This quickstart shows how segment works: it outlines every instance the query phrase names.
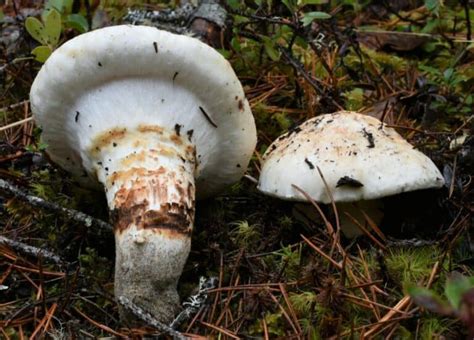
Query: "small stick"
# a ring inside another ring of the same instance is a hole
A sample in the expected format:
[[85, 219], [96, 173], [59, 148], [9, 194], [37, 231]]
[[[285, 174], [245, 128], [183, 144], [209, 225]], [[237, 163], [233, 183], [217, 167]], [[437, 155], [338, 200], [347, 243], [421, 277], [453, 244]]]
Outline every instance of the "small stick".
[[43, 249], [28, 245], [24, 243], [6, 238], [7, 237], [0, 236], [0, 243], [5, 244], [14, 249], [31, 256], [37, 257], [41, 256], [42, 259], [46, 259], [58, 264], [64, 263], [64, 261], [57, 255], [49, 251]]
[[35, 207], [38, 207], [43, 209], [61, 213], [66, 215], [69, 218], [78, 222], [83, 223], [86, 227], [90, 227], [94, 225], [99, 227], [108, 231], [112, 231], [113, 227], [109, 224], [103, 221], [88, 215], [76, 210], [65, 208], [61, 206], [38, 197], [30, 195], [13, 185], [2, 179], [0, 179], [0, 189], [7, 192], [11, 194], [16, 198], [20, 199]]
[[161, 332], [168, 334], [172, 336], [176, 339], [185, 340], [188, 338], [169, 326], [157, 320], [149, 313], [143, 310], [143, 309], [136, 305], [124, 296], [120, 296], [118, 299], [119, 303], [123, 305], [127, 309], [140, 319]]
[[25, 100], [20, 102], [19, 102], [11, 105], [0, 108], [0, 111], [5, 111], [16, 108], [17, 107], [19, 107], [25, 104], [28, 104], [29, 102], [29, 100]]
[[23, 124], [25, 123], [33, 120], [33, 117], [29, 117], [24, 119], [23, 119], [13, 123], [0, 127], [0, 132]]

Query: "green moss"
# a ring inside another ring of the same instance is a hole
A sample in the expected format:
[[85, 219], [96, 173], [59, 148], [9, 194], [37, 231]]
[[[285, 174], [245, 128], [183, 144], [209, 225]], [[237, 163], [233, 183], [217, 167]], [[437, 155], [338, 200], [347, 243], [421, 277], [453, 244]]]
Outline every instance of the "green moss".
[[391, 278], [394, 282], [398, 283], [402, 286], [409, 284], [420, 284], [426, 281], [429, 277], [435, 263], [440, 257], [440, 249], [434, 246], [428, 246], [430, 247], [410, 248], [402, 248], [390, 249], [386, 255], [385, 259], [388, 271]]
[[241, 221], [230, 223], [233, 228], [230, 233], [231, 240], [240, 247], [245, 248], [250, 248], [254, 245], [260, 240], [260, 233], [258, 225], [250, 225], [247, 221], [243, 220], [245, 221]]
[[449, 320], [443, 319], [429, 316], [431, 317], [426, 317], [420, 320], [419, 339], [423, 340], [442, 339], [443, 337], [443, 333], [447, 331], [449, 327]]

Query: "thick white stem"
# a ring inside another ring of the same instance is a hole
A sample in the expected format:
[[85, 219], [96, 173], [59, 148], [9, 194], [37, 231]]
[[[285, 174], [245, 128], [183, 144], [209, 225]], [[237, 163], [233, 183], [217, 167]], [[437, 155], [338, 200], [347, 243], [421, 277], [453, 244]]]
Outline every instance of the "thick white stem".
[[[354, 238], [361, 235], [365, 234], [353, 220], [354, 219], [369, 231], [372, 230], [371, 229], [367, 222], [363, 212], [378, 226], [383, 217], [383, 202], [380, 200], [365, 200], [367, 201], [349, 202], [345, 202], [337, 203], [337, 207], [339, 215], [340, 226], [342, 233], [348, 238]], [[347, 214], [351, 216], [350, 218]]]
[[[139, 126], [134, 129], [117, 129], [107, 132], [96, 138], [92, 152], [95, 158], [98, 180], [104, 184], [115, 232], [116, 246], [115, 291], [116, 297], [123, 296], [150, 312], [160, 321], [167, 322], [171, 320], [179, 307], [179, 298], [176, 287], [190, 250], [190, 243], [194, 220], [195, 196], [194, 176], [195, 166], [195, 150], [187, 136], [181, 136], [179, 126], [173, 131], [167, 131], [158, 126]], [[129, 320], [133, 319], [122, 309], [122, 317]]]

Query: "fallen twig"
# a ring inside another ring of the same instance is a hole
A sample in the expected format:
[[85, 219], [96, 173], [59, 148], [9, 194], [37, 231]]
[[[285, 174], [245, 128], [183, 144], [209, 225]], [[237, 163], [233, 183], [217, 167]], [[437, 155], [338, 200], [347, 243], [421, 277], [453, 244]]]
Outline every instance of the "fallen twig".
[[112, 231], [113, 227], [109, 224], [103, 221], [76, 210], [63, 207], [57, 204], [50, 202], [38, 197], [30, 195], [13, 185], [4, 180], [0, 179], [0, 189], [7, 192], [11, 194], [16, 198], [20, 199], [35, 207], [38, 207], [43, 209], [61, 213], [65, 215], [70, 219], [82, 223], [87, 227], [95, 226], [99, 227], [108, 231]]
[[28, 117], [24, 119], [23, 119], [7, 125], [0, 127], [0, 132], [23, 124], [29, 122], [33, 120], [33, 117]]
[[155, 328], [161, 332], [168, 334], [172, 336], [176, 339], [181, 339], [185, 340], [187, 337], [175, 330], [169, 326], [157, 320], [149, 313], [143, 310], [143, 309], [136, 305], [124, 296], [120, 296], [118, 299], [119, 303], [123, 305], [127, 309], [135, 315], [136, 317], [145, 322], [149, 325]]
[[49, 251], [43, 249], [28, 245], [24, 243], [6, 238], [7, 237], [0, 236], [0, 242], [7, 245], [12, 248], [28, 255], [31, 255], [35, 257], [40, 257], [43, 259], [49, 260], [58, 264], [64, 263], [64, 261], [57, 255]]

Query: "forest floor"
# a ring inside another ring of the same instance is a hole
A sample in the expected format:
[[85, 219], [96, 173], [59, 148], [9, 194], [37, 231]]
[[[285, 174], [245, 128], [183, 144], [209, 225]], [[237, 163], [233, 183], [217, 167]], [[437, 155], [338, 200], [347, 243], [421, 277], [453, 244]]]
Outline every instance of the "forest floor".
[[[188, 337], [312, 339], [349, 338], [458, 339], [474, 336], [474, 246], [472, 238], [473, 207], [474, 132], [474, 53], [472, 1], [410, 0], [395, 1], [263, 0], [226, 0], [219, 7], [228, 15], [222, 23], [204, 10], [197, 18], [192, 7], [160, 3], [144, 5], [142, 1], [110, 1], [32, 0], [7, 1], [0, 13], [0, 115], [1, 121], [0, 164], [0, 337], [7, 339], [48, 338], [140, 337], [161, 332], [151, 326], [127, 327], [119, 321], [117, 303], [113, 297], [114, 237], [105, 227], [109, 218], [104, 195], [82, 188], [45, 158], [40, 129], [33, 122], [28, 100], [31, 83], [52, 49], [86, 30], [127, 22], [151, 25], [185, 34], [196, 34], [228, 58], [244, 87], [257, 124], [258, 144], [245, 178], [218, 196], [198, 203], [191, 252], [180, 281], [179, 292], [183, 300], [195, 293], [201, 277], [218, 277], [216, 286], [204, 292], [208, 299], [175, 330]], [[441, 171], [447, 184], [441, 189], [400, 194], [386, 199], [384, 221], [354, 240], [333, 232], [338, 226], [331, 206], [321, 205], [318, 219], [297, 220], [294, 204], [259, 194], [253, 179], [258, 178], [263, 153], [275, 138], [308, 118], [342, 109], [352, 110], [376, 117], [395, 129], [414, 146], [431, 158]], [[54, 32], [52, 39], [29, 33], [24, 24], [27, 16], [35, 16]], [[56, 8], [62, 20], [48, 22], [47, 8]], [[95, 218], [90, 228], [75, 210]], [[142, 10], [158, 11], [147, 18]], [[28, 199], [27, 195], [39, 197], [42, 201]], [[139, 11], [127, 14], [129, 7]]]

